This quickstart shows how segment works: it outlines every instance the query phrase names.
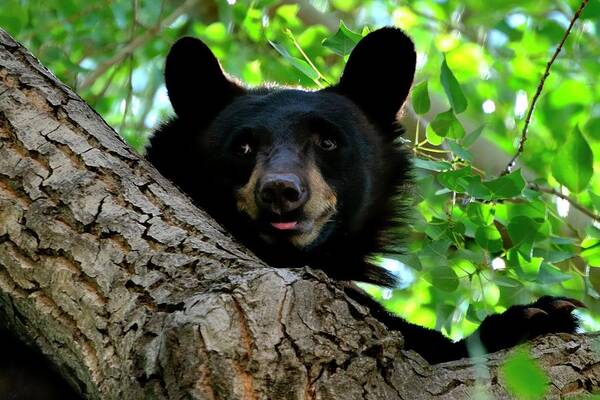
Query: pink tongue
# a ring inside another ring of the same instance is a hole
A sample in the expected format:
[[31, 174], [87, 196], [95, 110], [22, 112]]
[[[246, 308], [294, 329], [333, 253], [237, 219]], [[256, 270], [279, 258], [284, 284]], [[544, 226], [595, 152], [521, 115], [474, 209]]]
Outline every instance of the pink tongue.
[[295, 228], [297, 224], [297, 221], [292, 221], [294, 222], [281, 222], [276, 223], [274, 222], [270, 224], [275, 228], [279, 230], [291, 230]]

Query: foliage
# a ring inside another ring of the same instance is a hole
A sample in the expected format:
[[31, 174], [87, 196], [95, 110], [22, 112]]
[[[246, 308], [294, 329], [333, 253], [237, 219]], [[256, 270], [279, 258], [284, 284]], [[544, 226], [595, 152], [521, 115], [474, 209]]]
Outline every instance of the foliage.
[[535, 361], [531, 359], [525, 349], [518, 349], [505, 361], [500, 370], [500, 374], [509, 390], [517, 399], [530, 400], [542, 399], [548, 390], [549, 379]]
[[471, 332], [487, 314], [504, 311], [511, 304], [528, 302], [543, 293], [583, 298], [593, 313], [581, 315], [588, 328], [598, 327], [594, 313], [599, 310], [600, 260], [600, 231], [596, 224], [600, 210], [600, 175], [594, 173], [600, 166], [600, 82], [597, 78], [600, 58], [600, 2], [591, 1], [567, 38], [535, 109], [518, 168], [503, 175], [508, 160], [516, 154], [526, 111], [546, 66], [580, 3], [576, 0], [487, 0], [427, 0], [405, 1], [379, 0], [323, 0], [284, 2], [274, 0], [151, 1], [3, 0], [0, 24], [33, 51], [59, 78], [73, 87], [140, 152], [151, 129], [170, 112], [161, 74], [165, 54], [175, 39], [183, 35], [199, 36], [209, 44], [227, 71], [253, 86], [267, 81], [316, 88], [335, 82], [352, 47], [371, 29], [385, 25], [398, 25], [414, 38], [419, 54], [417, 76], [411, 102], [404, 119], [408, 130], [405, 140], [415, 157], [415, 211], [410, 220], [410, 238], [397, 238], [408, 246], [397, 260], [382, 258], [381, 263], [398, 272], [404, 287], [393, 290], [367, 288], [391, 309], [414, 322], [439, 329], [455, 339]]

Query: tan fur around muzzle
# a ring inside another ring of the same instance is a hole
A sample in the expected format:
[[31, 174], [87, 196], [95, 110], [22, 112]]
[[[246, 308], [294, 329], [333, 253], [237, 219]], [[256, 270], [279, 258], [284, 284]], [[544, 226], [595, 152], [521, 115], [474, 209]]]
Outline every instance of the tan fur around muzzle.
[[255, 197], [255, 190], [259, 177], [263, 175], [263, 168], [261, 163], [257, 163], [248, 181], [237, 193], [237, 207], [240, 212], [245, 213], [253, 220], [258, 219], [258, 208]]
[[[311, 161], [307, 166], [307, 173], [310, 197], [306, 204], [303, 207], [304, 214], [308, 219], [313, 221], [313, 228], [308, 232], [294, 235], [290, 238], [290, 242], [295, 246], [299, 248], [305, 247], [311, 244], [318, 236], [324, 226], [336, 212], [337, 204], [337, 197], [335, 192], [326, 182], [314, 162]], [[264, 168], [260, 163], [257, 163], [248, 181], [237, 193], [237, 206], [239, 211], [248, 215], [251, 219], [256, 220], [258, 217], [258, 208], [255, 197], [255, 191], [258, 180], [263, 174]]]

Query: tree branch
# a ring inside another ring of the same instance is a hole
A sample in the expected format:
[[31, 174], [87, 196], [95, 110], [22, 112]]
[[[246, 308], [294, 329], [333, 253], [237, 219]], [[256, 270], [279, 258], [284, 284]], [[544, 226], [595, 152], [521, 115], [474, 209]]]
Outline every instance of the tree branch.
[[188, 0], [179, 7], [171, 14], [161, 21], [154, 27], [134, 39], [122, 48], [109, 59], [98, 66], [93, 72], [88, 75], [79, 87], [80, 90], [86, 89], [90, 86], [101, 76], [114, 65], [120, 63], [138, 48], [142, 46], [148, 41], [160, 33], [164, 27], [168, 26], [172, 23], [179, 17], [187, 12], [198, 0]]
[[480, 37], [477, 33], [471, 32], [461, 25], [444, 19], [439, 18], [434, 15], [418, 10], [414, 5], [412, 1], [405, 0], [400, 3], [405, 7], [408, 8], [412, 13], [422, 18], [427, 21], [436, 23], [436, 24], [440, 25], [447, 30], [454, 30], [459, 32], [472, 42], [482, 45], [482, 41]]
[[556, 189], [543, 187], [536, 184], [529, 184], [528, 187], [533, 190], [539, 192], [550, 194], [566, 201], [572, 206], [590, 218], [595, 221], [600, 222], [600, 215], [598, 215], [589, 210], [584, 206], [579, 203], [573, 198], [558, 191]]
[[279, 4], [297, 4], [299, 7], [298, 17], [307, 25], [317, 25], [317, 24], [325, 26], [329, 31], [334, 32], [338, 29], [339, 23], [339, 19], [333, 15], [323, 13], [318, 10], [307, 0], [300, 0], [296, 1], [292, 0], [282, 0]]
[[590, 0], [582, 0], [580, 5], [570, 22], [570, 23], [554, 53], [548, 62], [543, 75], [538, 85], [535, 93], [527, 112], [518, 147], [516, 154], [509, 162], [502, 173], [502, 175], [510, 173], [514, 167], [518, 159], [523, 152], [525, 143], [527, 139], [528, 130], [535, 107], [536, 103], [541, 95], [546, 79], [550, 74], [550, 70], [554, 62], [557, 58], [576, 21], [579, 17], [587, 5]]

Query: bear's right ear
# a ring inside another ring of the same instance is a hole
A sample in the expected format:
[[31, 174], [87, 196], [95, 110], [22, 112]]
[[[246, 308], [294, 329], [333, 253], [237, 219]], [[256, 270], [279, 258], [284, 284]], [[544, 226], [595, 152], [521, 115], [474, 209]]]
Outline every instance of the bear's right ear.
[[386, 130], [394, 131], [393, 127], [396, 120], [396, 116], [408, 95], [414, 78], [416, 62], [416, 54], [413, 42], [401, 29], [387, 27], [372, 32], [362, 38], [351, 53], [339, 83], [331, 89], [352, 99], [367, 115], [372, 121]]
[[222, 70], [218, 61], [208, 46], [198, 39], [190, 37], [185, 37], [178, 40], [172, 47], [167, 57], [165, 69], [165, 81], [170, 101], [177, 115], [182, 118], [212, 118], [236, 96], [244, 93], [244, 88], [229, 80]]

